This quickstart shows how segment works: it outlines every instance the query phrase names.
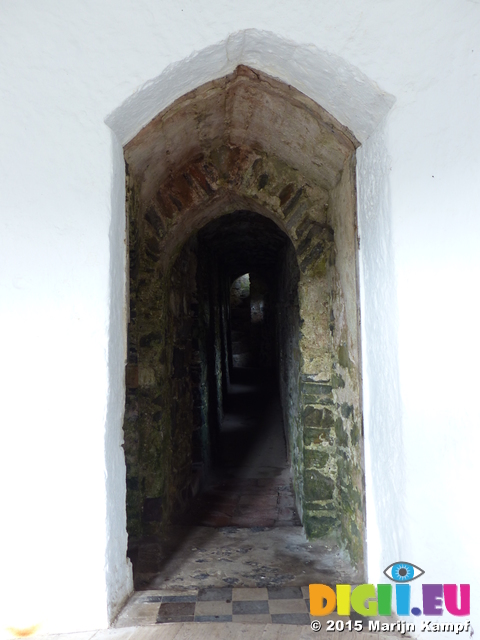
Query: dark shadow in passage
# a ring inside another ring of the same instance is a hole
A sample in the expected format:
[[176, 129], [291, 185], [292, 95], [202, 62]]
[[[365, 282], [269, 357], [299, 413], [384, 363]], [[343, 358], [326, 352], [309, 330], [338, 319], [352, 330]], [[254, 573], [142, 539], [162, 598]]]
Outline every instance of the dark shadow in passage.
[[296, 512], [293, 488], [287, 457], [281, 409], [275, 374], [272, 370], [249, 368], [234, 368], [229, 386], [225, 412], [220, 431], [220, 448], [219, 463], [212, 475], [204, 492], [196, 499], [188, 513], [181, 521], [186, 524], [217, 527], [235, 526], [248, 527], [301, 526]]

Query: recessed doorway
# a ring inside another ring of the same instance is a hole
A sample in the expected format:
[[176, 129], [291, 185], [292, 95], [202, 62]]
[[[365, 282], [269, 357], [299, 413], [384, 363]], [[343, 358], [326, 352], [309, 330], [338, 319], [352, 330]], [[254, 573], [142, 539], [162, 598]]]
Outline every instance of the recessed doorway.
[[[171, 569], [171, 527], [192, 525], [174, 543], [188, 564], [185, 540], [190, 544], [195, 527], [211, 528], [201, 535], [211, 540], [223, 527], [225, 536], [243, 536], [241, 521], [261, 529], [291, 529], [281, 535], [307, 536], [288, 546], [321, 545], [327, 565], [335, 555], [339, 571], [363, 572], [364, 528], [363, 448], [356, 253], [355, 138], [325, 111], [296, 90], [247, 67], [238, 67], [233, 74], [204, 86], [176, 101], [126, 144], [130, 291], [125, 438], [127, 470], [127, 521], [131, 556], [143, 586], [174, 577]], [[210, 508], [212, 519], [207, 523], [209, 493], [224, 482], [237, 486], [236, 495], [218, 496], [231, 514]], [[236, 307], [232, 303], [232, 285], [243, 276]], [[283, 571], [286, 581], [304, 580], [293, 571]], [[255, 501], [264, 523], [252, 521]], [[206, 582], [228, 579], [207, 571]], [[280, 507], [282, 490], [288, 495]], [[232, 579], [242, 579], [232, 568]]]

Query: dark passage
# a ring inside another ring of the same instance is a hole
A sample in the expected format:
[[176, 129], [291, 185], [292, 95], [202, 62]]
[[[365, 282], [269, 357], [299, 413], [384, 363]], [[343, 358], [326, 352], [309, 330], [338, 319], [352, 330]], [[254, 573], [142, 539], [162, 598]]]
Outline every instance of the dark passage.
[[[348, 582], [352, 574], [348, 558], [335, 544], [325, 541], [308, 542], [296, 510], [291, 471], [298, 471], [299, 460], [295, 426], [298, 419], [301, 323], [298, 311], [298, 291], [299, 273], [293, 246], [283, 231], [267, 217], [247, 211], [238, 211], [213, 220], [191, 236], [179, 252], [169, 275], [166, 362], [170, 394], [165, 407], [170, 420], [169, 438], [159, 450], [167, 463], [156, 467], [165, 485], [162, 498], [148, 498], [143, 502], [141, 535], [129, 536], [129, 556], [133, 562], [135, 589], [177, 589], [233, 586], [242, 587], [304, 586], [312, 582]], [[161, 398], [153, 397], [155, 417]], [[160, 509], [151, 512], [145, 507], [159, 503]]]
[[[167, 580], [180, 586], [187, 578], [190, 584], [220, 583], [234, 584], [284, 584], [295, 579], [310, 555], [296, 508], [289, 451], [291, 437], [286, 426], [298, 383], [298, 334], [299, 330], [297, 289], [298, 273], [293, 248], [285, 233], [268, 218], [246, 210], [222, 216], [192, 235], [179, 252], [170, 273], [169, 304], [166, 338], [169, 350], [171, 438], [167, 468], [162, 469], [166, 491], [164, 500], [146, 499], [142, 513], [142, 535], [129, 537], [129, 554], [133, 563], [136, 588], [151, 588]], [[243, 537], [262, 534], [283, 537], [286, 529], [296, 550], [291, 561], [281, 557], [269, 541], [246, 546]], [[273, 554], [267, 568], [262, 558], [267, 549]], [[146, 506], [160, 504], [159, 514], [148, 512]]]
[[294, 497], [284, 435], [280, 402], [274, 371], [260, 368], [234, 368], [231, 373], [224, 417], [221, 424], [218, 462], [204, 491], [197, 496], [181, 519], [164, 530], [161, 536], [142, 537], [131, 550], [136, 590], [169, 589], [168, 594], [194, 589], [236, 587], [300, 587], [319, 581], [329, 584], [360, 580], [352, 571], [345, 554], [334, 545], [307, 541], [294, 507]]
[[[301, 525], [296, 513], [279, 388], [278, 310], [281, 293], [280, 276], [287, 240], [282, 231], [268, 219], [250, 212], [238, 212], [233, 215], [227, 215], [208, 225], [198, 234], [199, 278], [198, 292], [207, 290], [209, 323], [205, 341], [209, 366], [209, 431], [199, 429], [197, 439], [210, 440], [210, 464], [206, 474], [202, 493], [192, 502], [181, 520], [192, 524], [206, 526], [267, 527], [282, 525]], [[212, 291], [212, 284], [220, 276], [218, 292]]]
[[275, 373], [271, 369], [253, 368], [237, 368], [232, 370], [232, 381], [229, 385], [224, 418], [220, 427], [219, 465], [213, 472], [208, 488], [197, 500], [188, 516], [187, 522], [198, 525], [220, 527], [230, 526], [245, 527], [300, 526], [300, 522], [295, 509], [294, 495], [290, 471], [287, 461], [287, 455], [280, 402], [277, 391]]

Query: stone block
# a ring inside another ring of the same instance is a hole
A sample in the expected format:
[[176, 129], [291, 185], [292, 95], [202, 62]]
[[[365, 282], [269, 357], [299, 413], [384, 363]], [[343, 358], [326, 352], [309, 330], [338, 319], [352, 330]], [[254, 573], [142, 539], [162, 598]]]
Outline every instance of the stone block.
[[349, 404], [345, 402], [341, 405], [341, 413], [343, 417], [347, 419], [351, 416], [352, 416], [354, 412], [354, 406]]
[[139, 375], [138, 366], [133, 364], [127, 364], [126, 369], [126, 387], [131, 389], [138, 388], [139, 384]]
[[138, 367], [138, 386], [143, 387], [150, 387], [155, 386], [156, 382], [155, 377], [155, 373], [153, 369], [149, 367]]
[[328, 500], [333, 498], [333, 495], [335, 484], [332, 478], [325, 475], [314, 469], [309, 469], [304, 472], [304, 495], [306, 500]]
[[333, 389], [342, 388], [346, 387], [345, 386], [345, 382], [343, 379], [339, 374], [333, 373], [331, 377], [331, 384]]
[[314, 396], [319, 398], [330, 395], [332, 391], [332, 386], [327, 384], [322, 383], [308, 382], [304, 382], [301, 386], [302, 393]]
[[279, 194], [280, 204], [282, 208], [290, 199], [293, 195], [295, 190], [295, 184], [293, 183], [288, 183], [282, 190]]
[[303, 419], [305, 426], [309, 426], [325, 428], [329, 428], [334, 426], [335, 422], [333, 413], [328, 409], [319, 409], [310, 405], [304, 408], [303, 415]]
[[304, 525], [306, 534], [308, 538], [312, 539], [325, 537], [335, 531], [339, 526], [339, 521], [334, 515], [312, 515], [307, 513], [304, 517]]
[[352, 430], [351, 433], [351, 442], [353, 446], [357, 445], [360, 439], [360, 431], [358, 427], [358, 425], [355, 425]]
[[303, 188], [299, 188], [293, 197], [284, 208], [283, 211], [285, 217], [288, 218], [288, 217], [294, 210], [301, 197], [303, 192]]
[[307, 469], [320, 469], [325, 467], [329, 458], [329, 452], [323, 451], [316, 449], [309, 449], [305, 448], [304, 453], [304, 467]]
[[144, 217], [154, 231], [158, 238], [162, 238], [165, 233], [165, 227], [161, 218], [153, 206], [150, 206], [145, 213]]
[[348, 435], [344, 428], [342, 419], [340, 417], [335, 420], [335, 430], [337, 438], [337, 443], [339, 446], [348, 447]]
[[322, 444], [333, 445], [336, 439], [334, 430], [329, 428], [310, 428], [306, 427], [304, 430], [303, 439], [305, 446], [318, 445]]
[[331, 512], [336, 510], [337, 506], [334, 500], [329, 501], [313, 502], [304, 502], [303, 508], [305, 513], [310, 513], [310, 515], [315, 515], [316, 512]]
[[331, 398], [327, 396], [319, 398], [318, 396], [312, 395], [306, 395], [304, 394], [302, 398], [305, 405], [316, 404], [322, 406], [333, 406], [335, 403]]

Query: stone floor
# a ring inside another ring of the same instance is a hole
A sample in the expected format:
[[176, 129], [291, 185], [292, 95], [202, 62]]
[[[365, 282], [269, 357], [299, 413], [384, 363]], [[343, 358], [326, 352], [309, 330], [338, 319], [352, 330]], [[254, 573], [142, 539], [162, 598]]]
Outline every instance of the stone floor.
[[334, 544], [327, 541], [308, 541], [302, 527], [291, 526], [283, 527], [226, 527], [222, 528], [177, 526], [170, 529], [168, 537], [161, 540], [144, 541], [138, 552], [135, 576], [135, 589], [139, 591], [165, 589], [180, 591], [210, 587], [247, 587], [300, 586], [321, 582], [326, 584], [347, 583], [354, 584], [362, 581], [361, 572], [353, 570], [345, 553]]
[[272, 477], [237, 477], [233, 475], [214, 480], [208, 489], [201, 495], [183, 521], [193, 525], [219, 527], [262, 527], [285, 526], [302, 526], [295, 508], [295, 501], [291, 477], [289, 469], [271, 469]]
[[295, 507], [295, 499], [287, 456], [280, 403], [270, 376], [264, 370], [235, 370], [234, 384], [229, 385], [229, 396], [221, 431], [220, 463], [204, 492], [191, 507], [188, 513], [165, 531], [162, 537], [153, 537], [130, 541], [130, 556], [133, 562], [135, 590], [157, 589], [201, 589], [207, 587], [301, 587], [312, 582], [361, 582], [362, 566], [353, 571], [346, 555], [333, 542], [326, 540], [309, 542], [306, 538]]
[[236, 369], [234, 377], [234, 383], [230, 385], [224, 418], [221, 424], [219, 462], [214, 474], [210, 477], [208, 486], [195, 502], [184, 520], [185, 524], [219, 527], [233, 526], [244, 527], [301, 526], [295, 506], [295, 498], [290, 470], [287, 460], [287, 454], [280, 402], [271, 381], [275, 374], [261, 370]]

